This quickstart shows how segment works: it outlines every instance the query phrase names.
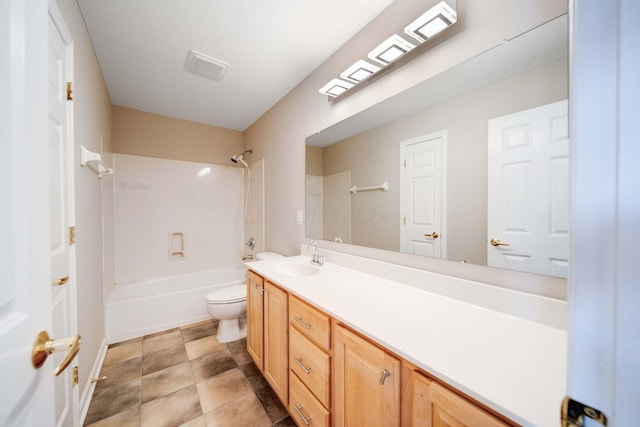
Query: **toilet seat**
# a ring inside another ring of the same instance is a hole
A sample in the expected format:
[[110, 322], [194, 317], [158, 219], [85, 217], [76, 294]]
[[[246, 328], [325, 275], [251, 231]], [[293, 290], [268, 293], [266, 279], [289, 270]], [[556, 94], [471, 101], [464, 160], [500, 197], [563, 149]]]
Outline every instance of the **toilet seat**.
[[235, 285], [222, 288], [211, 292], [206, 295], [206, 299], [207, 303], [216, 304], [228, 304], [245, 301], [247, 297], [246, 294], [246, 285], [242, 284], [243, 285]]

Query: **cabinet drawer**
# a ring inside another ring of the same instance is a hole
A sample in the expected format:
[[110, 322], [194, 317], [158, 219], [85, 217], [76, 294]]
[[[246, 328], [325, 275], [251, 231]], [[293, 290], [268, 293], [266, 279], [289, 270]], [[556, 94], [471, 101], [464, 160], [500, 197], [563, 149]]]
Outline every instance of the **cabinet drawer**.
[[299, 426], [311, 426], [316, 427], [329, 426], [329, 413], [315, 397], [311, 393], [297, 377], [294, 373], [290, 378], [290, 388], [289, 411], [292, 417]]
[[289, 318], [291, 324], [299, 331], [322, 349], [328, 351], [330, 346], [330, 318], [325, 314], [296, 298], [292, 296], [290, 299]]
[[290, 328], [290, 336], [289, 367], [319, 400], [325, 407], [329, 407], [329, 385], [330, 357], [294, 328]]

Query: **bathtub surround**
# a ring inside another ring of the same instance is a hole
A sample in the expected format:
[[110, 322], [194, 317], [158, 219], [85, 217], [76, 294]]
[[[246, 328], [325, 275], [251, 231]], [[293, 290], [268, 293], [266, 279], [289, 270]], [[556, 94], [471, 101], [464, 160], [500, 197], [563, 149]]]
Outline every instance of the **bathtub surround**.
[[222, 268], [240, 264], [243, 251], [243, 170], [236, 167], [118, 154], [113, 157], [114, 183], [115, 283], [119, 284]]
[[186, 324], [208, 318], [204, 297], [214, 289], [243, 282], [243, 272], [240, 268], [243, 252], [244, 170], [236, 167], [120, 154], [105, 155], [114, 171], [113, 177], [106, 177], [103, 184], [105, 244], [105, 293], [106, 339], [108, 344]]

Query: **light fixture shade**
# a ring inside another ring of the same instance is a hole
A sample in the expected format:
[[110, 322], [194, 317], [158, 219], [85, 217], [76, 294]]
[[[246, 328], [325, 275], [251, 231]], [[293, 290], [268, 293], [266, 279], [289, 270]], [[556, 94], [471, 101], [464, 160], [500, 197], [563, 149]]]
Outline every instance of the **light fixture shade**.
[[411, 36], [420, 42], [424, 42], [431, 37], [457, 22], [457, 14], [455, 10], [448, 5], [445, 1], [441, 1], [410, 24], [405, 29], [405, 33]]
[[368, 54], [369, 58], [386, 66], [414, 48], [415, 46], [398, 35], [394, 34], [378, 46]]
[[352, 83], [336, 78], [337, 79], [333, 79], [319, 90], [320, 93], [332, 97], [336, 97], [343, 93], [352, 87], [354, 87]]
[[358, 61], [345, 70], [340, 76], [345, 80], [353, 82], [358, 83], [368, 78], [380, 70], [380, 67], [363, 60], [358, 60]]

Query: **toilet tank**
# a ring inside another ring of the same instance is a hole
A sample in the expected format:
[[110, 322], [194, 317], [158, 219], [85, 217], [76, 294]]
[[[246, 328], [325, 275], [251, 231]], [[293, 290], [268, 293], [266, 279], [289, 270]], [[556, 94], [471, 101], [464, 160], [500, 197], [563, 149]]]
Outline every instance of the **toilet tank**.
[[256, 254], [256, 260], [260, 261], [267, 260], [275, 260], [284, 258], [284, 256], [280, 254], [273, 252], [261, 252]]

